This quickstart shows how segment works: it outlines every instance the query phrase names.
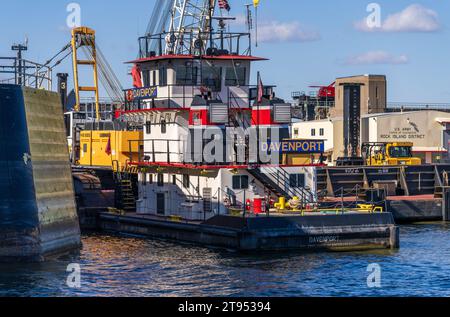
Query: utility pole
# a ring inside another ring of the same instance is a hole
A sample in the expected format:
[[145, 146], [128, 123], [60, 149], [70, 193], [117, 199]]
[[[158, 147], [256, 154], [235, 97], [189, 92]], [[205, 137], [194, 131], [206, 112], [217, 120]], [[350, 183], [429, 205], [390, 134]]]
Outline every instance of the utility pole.
[[19, 85], [23, 85], [25, 80], [24, 75], [25, 70], [24, 68], [25, 66], [22, 59], [22, 53], [23, 51], [27, 51], [28, 49], [27, 43], [23, 44], [25, 45], [19, 44], [13, 45], [11, 48], [12, 51], [17, 51], [17, 58], [16, 62], [18, 65], [16, 64], [15, 75], [16, 73], [16, 84]]

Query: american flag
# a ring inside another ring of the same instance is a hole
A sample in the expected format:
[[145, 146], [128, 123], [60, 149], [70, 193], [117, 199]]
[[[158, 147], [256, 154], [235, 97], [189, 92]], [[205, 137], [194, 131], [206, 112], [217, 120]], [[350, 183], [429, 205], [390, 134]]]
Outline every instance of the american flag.
[[228, 0], [220, 0], [218, 1], [219, 3], [219, 8], [222, 9], [229, 11], [231, 10], [231, 8], [229, 4]]
[[258, 72], [258, 92], [257, 101], [260, 105], [262, 102], [262, 101], [264, 94], [264, 86], [263, 84], [260, 76]]
[[111, 136], [110, 134], [108, 141], [105, 151], [105, 153], [109, 156], [111, 156], [112, 152], [111, 140]]

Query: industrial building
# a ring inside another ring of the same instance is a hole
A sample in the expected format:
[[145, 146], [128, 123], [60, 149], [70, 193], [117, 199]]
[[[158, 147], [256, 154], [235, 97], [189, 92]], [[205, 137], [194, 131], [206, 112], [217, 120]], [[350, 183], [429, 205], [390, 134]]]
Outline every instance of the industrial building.
[[[423, 163], [440, 163], [447, 162], [449, 155], [450, 116], [448, 112], [428, 109], [404, 112], [390, 112], [387, 106], [387, 81], [385, 75], [363, 75], [338, 78], [336, 81], [335, 106], [328, 108], [328, 118], [320, 120], [304, 121], [293, 123], [291, 132], [294, 139], [324, 140], [325, 144], [325, 159], [328, 164], [333, 165], [338, 158], [350, 156], [349, 148], [354, 150], [354, 155], [358, 155], [362, 144], [368, 142], [410, 142], [414, 144], [413, 149], [414, 156], [422, 159]], [[350, 105], [360, 105], [358, 108]]]
[[386, 76], [382, 75], [377, 75], [365, 74], [367, 75], [354, 76], [337, 78], [335, 86], [336, 87], [335, 98], [335, 107], [330, 109], [330, 117], [342, 117], [344, 114], [344, 101], [345, 97], [344, 92], [344, 86], [349, 85], [357, 85], [361, 87], [360, 98], [360, 111], [361, 115], [381, 113], [386, 112], [387, 104], [387, 83]]
[[[419, 111], [398, 113], [381, 113], [361, 116], [361, 133], [360, 137], [361, 143], [368, 142], [411, 142], [414, 144], [413, 153], [415, 157], [420, 157], [424, 163], [440, 163], [447, 162], [449, 157], [450, 124], [450, 115], [446, 112], [430, 110], [423, 110]], [[331, 164], [344, 155], [345, 148], [344, 144], [343, 121], [343, 117], [338, 117], [325, 120], [299, 122], [293, 124], [292, 131], [294, 138], [303, 139], [307, 139], [324, 140], [327, 163]]]

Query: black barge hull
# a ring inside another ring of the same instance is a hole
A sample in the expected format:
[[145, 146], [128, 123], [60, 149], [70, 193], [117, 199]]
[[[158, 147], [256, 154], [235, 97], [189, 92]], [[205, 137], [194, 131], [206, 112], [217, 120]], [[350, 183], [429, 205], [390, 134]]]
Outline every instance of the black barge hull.
[[244, 218], [228, 216], [217, 216], [201, 224], [186, 223], [135, 215], [122, 216], [103, 212], [99, 217], [98, 224], [102, 231], [115, 234], [135, 235], [145, 237], [157, 238], [216, 247], [226, 248], [241, 251], [280, 251], [297, 250], [320, 251], [342, 251], [378, 249], [396, 249], [400, 247], [399, 236], [399, 229], [395, 224], [391, 213], [371, 214], [316, 216], [266, 217]]

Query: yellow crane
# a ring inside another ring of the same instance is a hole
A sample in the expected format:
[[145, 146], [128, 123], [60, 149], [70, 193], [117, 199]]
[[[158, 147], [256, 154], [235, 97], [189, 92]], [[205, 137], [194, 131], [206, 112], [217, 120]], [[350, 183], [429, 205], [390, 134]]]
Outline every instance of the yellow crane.
[[[74, 128], [73, 115], [71, 124], [72, 136], [73, 163], [80, 166], [99, 167], [111, 167], [115, 171], [120, 171], [127, 167], [128, 160], [138, 160], [140, 145], [143, 135], [142, 131], [130, 131], [125, 129], [107, 130], [97, 128], [89, 129], [84, 128], [78, 131], [76, 125]], [[99, 78], [103, 79], [102, 82], [109, 95], [120, 102], [122, 91], [120, 84], [96, 44], [96, 32], [92, 29], [88, 27], [79, 27], [73, 29], [71, 42], [75, 99], [74, 114], [79, 113], [81, 104], [80, 92], [94, 93], [95, 114], [95, 118], [98, 123], [103, 119], [100, 110], [99, 83]], [[80, 66], [87, 66], [92, 68], [93, 80], [93, 85], [80, 85]], [[81, 48], [84, 52], [84, 59], [80, 59], [81, 54], [78, 53]]]
[[[93, 92], [95, 100], [96, 120], [100, 121], [99, 98], [98, 80], [97, 57], [97, 53], [95, 37], [95, 31], [87, 27], [79, 27], [72, 30], [72, 38], [71, 42], [72, 50], [74, 86], [76, 102], [75, 107], [75, 112], [80, 111], [80, 92]], [[79, 86], [79, 66], [81, 65], [91, 66], [93, 69], [93, 86]], [[92, 51], [91, 58], [84, 60], [78, 60], [78, 48], [79, 48], [84, 46], [88, 46], [91, 53]]]

